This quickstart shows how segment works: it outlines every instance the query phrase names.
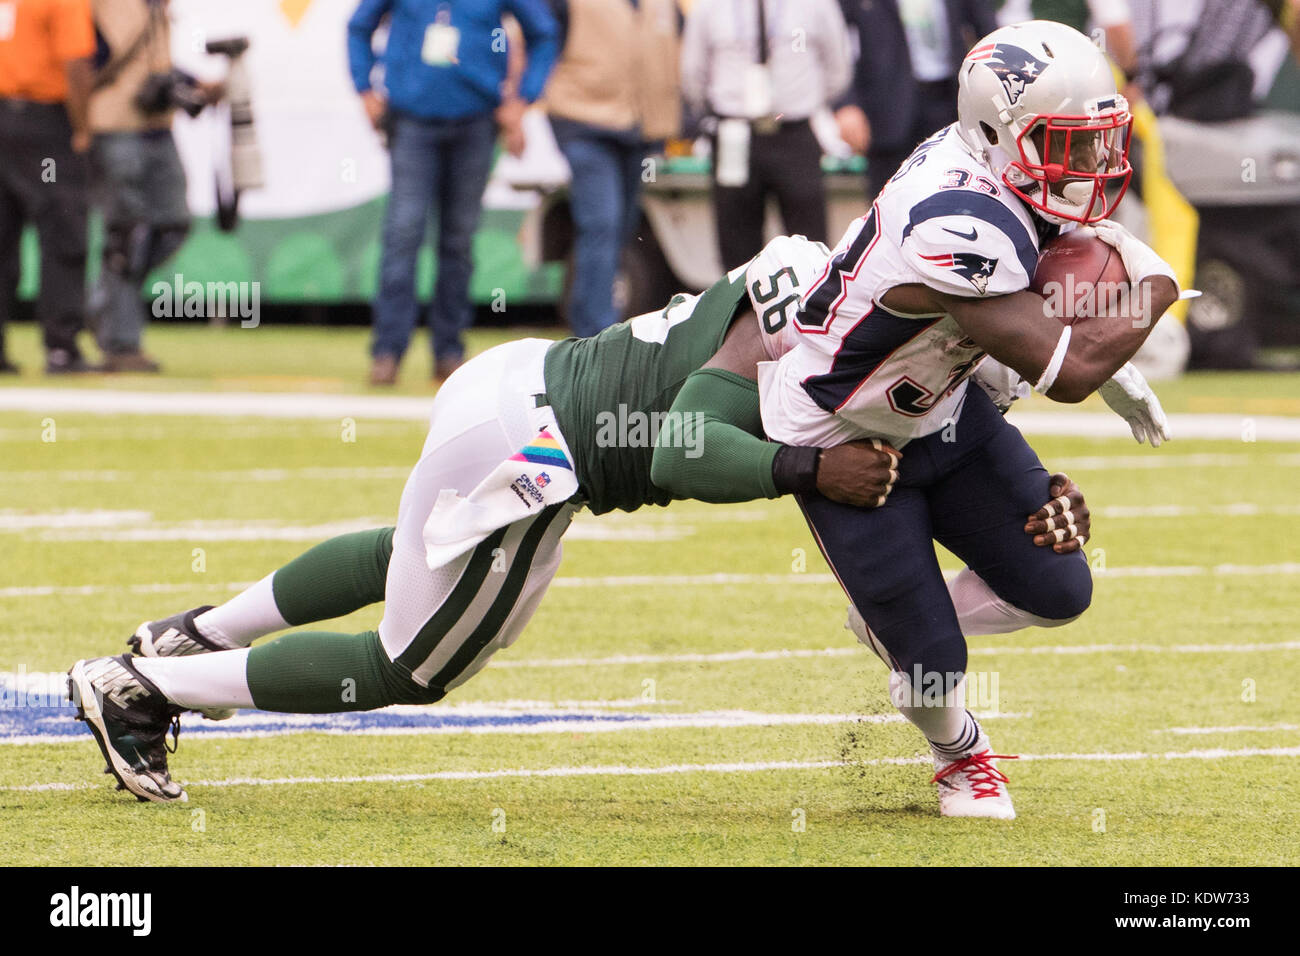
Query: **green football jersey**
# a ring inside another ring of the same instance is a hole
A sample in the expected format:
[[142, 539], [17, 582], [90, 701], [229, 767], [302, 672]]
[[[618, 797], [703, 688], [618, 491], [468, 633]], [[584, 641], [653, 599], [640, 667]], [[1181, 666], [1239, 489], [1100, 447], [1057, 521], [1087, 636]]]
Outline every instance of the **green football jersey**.
[[[548, 401], [573, 455], [581, 493], [593, 513], [599, 514], [618, 509], [630, 511], [647, 504], [667, 505], [673, 496], [652, 484], [650, 473], [656, 437], [685, 379], [717, 353], [746, 291], [743, 271], [723, 278], [699, 296], [676, 295], [663, 311], [632, 318], [585, 339], [571, 338], [557, 342], [546, 353], [544, 370]], [[689, 429], [675, 429], [673, 435], [689, 434]]]

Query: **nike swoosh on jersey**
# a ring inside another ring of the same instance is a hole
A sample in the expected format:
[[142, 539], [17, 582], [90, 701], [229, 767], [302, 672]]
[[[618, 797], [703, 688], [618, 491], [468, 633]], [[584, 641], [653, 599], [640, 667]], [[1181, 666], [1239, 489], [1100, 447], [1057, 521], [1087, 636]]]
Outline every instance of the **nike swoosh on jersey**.
[[972, 227], [969, 234], [943, 227], [944, 230], [956, 236], [973, 242], [977, 240], [978, 236], [976, 229]]

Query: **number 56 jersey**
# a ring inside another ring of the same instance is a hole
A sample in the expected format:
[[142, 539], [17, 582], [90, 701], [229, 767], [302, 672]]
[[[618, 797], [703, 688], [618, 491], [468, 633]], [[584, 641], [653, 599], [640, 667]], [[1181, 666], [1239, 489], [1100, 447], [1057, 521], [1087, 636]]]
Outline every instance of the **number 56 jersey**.
[[966, 151], [951, 126], [924, 140], [884, 188], [869, 213], [852, 224], [815, 279], [802, 287], [799, 306], [779, 338], [782, 349], [768, 351], [773, 360], [758, 367], [763, 427], [771, 439], [790, 444], [827, 446], [863, 437], [880, 437], [897, 445], [939, 430], [958, 412], [969, 377], [985, 355], [948, 314], [899, 315], [879, 303], [890, 288], [917, 283], [949, 295], [978, 298], [1004, 295], [1026, 289], [1036, 265], [1041, 236], [1027, 208]]

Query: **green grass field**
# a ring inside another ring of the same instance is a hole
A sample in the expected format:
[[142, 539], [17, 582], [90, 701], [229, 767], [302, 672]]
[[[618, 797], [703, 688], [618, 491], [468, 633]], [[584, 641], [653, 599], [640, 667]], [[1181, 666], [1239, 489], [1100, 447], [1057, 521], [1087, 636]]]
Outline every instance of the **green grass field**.
[[[1026, 757], [1005, 765], [1020, 818], [1013, 822], [941, 820], [918, 733], [889, 717], [885, 668], [842, 628], [845, 604], [790, 500], [717, 507], [694, 503], [575, 522], [559, 577], [523, 639], [431, 713], [464, 720], [465, 729], [364, 735], [340, 726], [262, 736], [182, 734], [172, 771], [190, 790], [187, 805], [145, 805], [112, 790], [89, 734], [48, 740], [48, 728], [72, 723], [65, 710], [42, 722], [18, 715], [11, 684], [0, 723], [0, 841], [8, 864], [887, 864], [1294, 865], [1300, 857], [1297, 580], [1300, 569], [1299, 443], [1178, 440], [1155, 452], [1125, 439], [1030, 436], [1045, 462], [1080, 481], [1096, 516], [1090, 552], [1097, 582], [1092, 610], [1069, 627], [972, 640], [971, 670], [997, 680], [997, 715], [984, 722], [998, 751]], [[400, 489], [424, 439], [420, 422], [358, 420], [354, 443], [331, 421], [0, 411], [0, 671], [30, 675], [64, 671], [76, 658], [120, 651], [139, 621], [224, 598], [333, 532], [393, 521]], [[170, 369], [165, 378], [85, 379], [76, 388], [363, 392], [364, 334], [359, 331], [158, 329], [150, 345]], [[1300, 376], [1193, 375], [1160, 390], [1171, 412], [1300, 417]], [[30, 328], [11, 331], [11, 353], [34, 369], [39, 357]], [[378, 606], [327, 626], [350, 632], [376, 626]], [[429, 395], [423, 351], [400, 391]], [[563, 730], [530, 730], [529, 720], [567, 718]], [[0, 387], [51, 386], [34, 373]], [[479, 349], [508, 333], [477, 334]]]

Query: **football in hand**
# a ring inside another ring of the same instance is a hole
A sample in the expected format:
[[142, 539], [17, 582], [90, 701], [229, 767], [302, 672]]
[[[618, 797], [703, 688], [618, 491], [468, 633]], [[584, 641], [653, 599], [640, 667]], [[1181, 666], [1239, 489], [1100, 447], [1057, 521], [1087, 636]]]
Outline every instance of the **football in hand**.
[[1076, 230], [1048, 242], [1042, 249], [1030, 286], [1031, 290], [1045, 297], [1049, 313], [1067, 326], [1090, 317], [1111, 315], [1122, 309], [1129, 293], [1129, 279], [1118, 251], [1089, 231]]

